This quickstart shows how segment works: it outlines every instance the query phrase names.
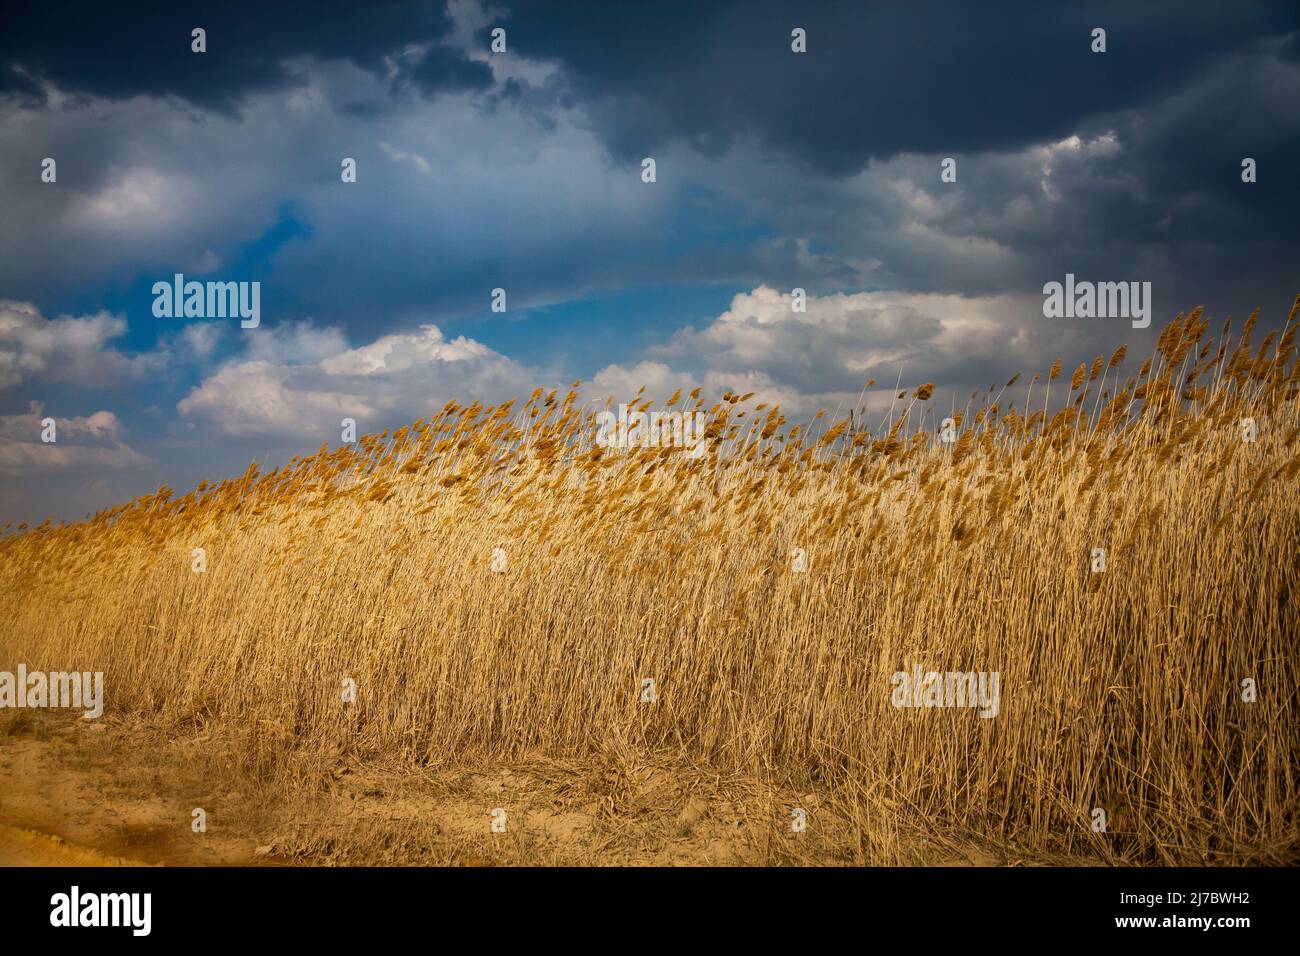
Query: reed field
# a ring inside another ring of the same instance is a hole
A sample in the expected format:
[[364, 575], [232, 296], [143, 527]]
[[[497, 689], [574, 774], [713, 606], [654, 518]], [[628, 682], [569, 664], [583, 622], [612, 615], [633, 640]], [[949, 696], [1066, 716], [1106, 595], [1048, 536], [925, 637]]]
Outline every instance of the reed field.
[[[0, 667], [104, 672], [106, 719], [178, 733], [198, 726], [219, 731], [224, 772], [292, 796], [304, 760], [331, 753], [413, 769], [460, 761], [552, 760], [599, 767], [617, 759], [781, 782], [833, 795], [835, 812], [808, 814], [808, 834], [833, 825], [850, 863], [908, 863], [905, 834], [944, 833], [1040, 856], [1139, 864], [1296, 863], [1300, 841], [1300, 671], [1294, 654], [1300, 634], [1300, 363], [1296, 363], [1299, 297], [1283, 329], [1257, 337], [1254, 314], [1237, 330], [1192, 310], [1164, 329], [1155, 354], [1080, 356], [939, 408], [931, 383], [901, 383], [885, 407], [792, 419], [747, 395], [662, 397], [658, 410], [706, 414], [702, 456], [671, 445], [619, 449], [595, 444], [595, 414], [620, 400], [650, 411], [651, 398], [539, 391], [521, 405], [448, 405], [426, 420], [178, 496], [168, 487], [78, 523], [15, 529], [0, 541]], [[895, 707], [893, 674], [996, 671], [1001, 692], [996, 717], [965, 707]], [[775, 838], [791, 839], [787, 805], [770, 816]]]

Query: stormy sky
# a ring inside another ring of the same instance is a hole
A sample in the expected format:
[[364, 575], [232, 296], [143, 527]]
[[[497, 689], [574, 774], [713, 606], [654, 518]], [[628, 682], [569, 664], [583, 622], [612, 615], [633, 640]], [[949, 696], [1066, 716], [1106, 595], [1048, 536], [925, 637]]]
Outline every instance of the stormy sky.
[[[938, 383], [936, 399], [1128, 345], [1140, 353], [1174, 314], [1200, 304], [1220, 318], [1262, 308], [1262, 324], [1280, 324], [1300, 286], [1300, 23], [1296, 3], [903, 3], [399, 2], [313, 3], [6, 3], [0, 25], [0, 523], [73, 518], [165, 484], [181, 489], [338, 442], [342, 417], [371, 432], [425, 416], [451, 398], [494, 401], [582, 378], [591, 399], [695, 386], [755, 392], [798, 416], [853, 405], [867, 380]], [[1124, 318], [1045, 318], [1043, 286], [1070, 273], [1082, 280], [1151, 282], [1153, 325], [1140, 331]], [[261, 325], [244, 330], [236, 318], [156, 318], [151, 287], [178, 272], [193, 280], [261, 283]], [[807, 312], [791, 310], [794, 287], [808, 291]], [[57, 442], [42, 442], [42, 419], [56, 419]], [[342, 182], [343, 158], [356, 159], [356, 182]], [[1242, 182], [1242, 159], [1255, 159], [1256, 182]], [[506, 312], [491, 311], [494, 288], [506, 290]], [[206, 53], [192, 51], [193, 29], [206, 30]], [[655, 159], [656, 182], [643, 182], [644, 158]], [[796, 27], [806, 33], [806, 53], [791, 50]], [[504, 29], [506, 52], [491, 51], [495, 28]], [[56, 160], [55, 182], [42, 181], [44, 159]], [[940, 178], [946, 158], [955, 159], [956, 182]], [[1105, 31], [1106, 52], [1093, 52], [1095, 28]]]

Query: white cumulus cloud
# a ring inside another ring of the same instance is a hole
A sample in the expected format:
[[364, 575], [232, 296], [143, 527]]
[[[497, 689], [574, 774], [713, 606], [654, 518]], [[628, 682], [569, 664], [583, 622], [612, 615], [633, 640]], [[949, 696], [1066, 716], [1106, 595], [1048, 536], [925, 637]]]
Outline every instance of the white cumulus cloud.
[[165, 351], [127, 355], [110, 346], [109, 342], [126, 332], [126, 320], [105, 311], [81, 317], [62, 316], [48, 320], [30, 303], [0, 301], [0, 389], [12, 388], [32, 379], [48, 382], [73, 384], [80, 387], [108, 387], [138, 381], [150, 372], [166, 366], [168, 357]]
[[209, 425], [227, 436], [276, 436], [318, 439], [337, 435], [342, 418], [355, 418], [361, 431], [427, 416], [449, 400], [494, 402], [525, 394], [540, 383], [535, 372], [478, 342], [461, 336], [448, 340], [436, 325], [424, 325], [411, 332], [385, 335], [364, 346], [350, 347], [339, 329], [322, 329], [307, 323], [298, 323], [257, 334], [245, 355], [220, 367], [179, 402], [178, 411], [184, 419]]
[[27, 413], [0, 417], [0, 473], [23, 475], [73, 470], [125, 469], [150, 464], [149, 459], [132, 449], [125, 441], [125, 429], [112, 412], [101, 410], [84, 417], [61, 418], [54, 415], [55, 441], [47, 443], [42, 440], [44, 414], [40, 403], [31, 402]]

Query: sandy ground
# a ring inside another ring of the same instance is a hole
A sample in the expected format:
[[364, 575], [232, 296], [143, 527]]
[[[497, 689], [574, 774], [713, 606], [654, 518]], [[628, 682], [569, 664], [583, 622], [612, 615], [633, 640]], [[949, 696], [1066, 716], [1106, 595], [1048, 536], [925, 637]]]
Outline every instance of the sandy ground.
[[[177, 806], [156, 794], [144, 794], [134, 798], [110, 794], [105, 779], [77, 761], [66, 736], [43, 739], [9, 736], [0, 741], [0, 866], [104, 866], [164, 863], [187, 865], [246, 863], [253, 855], [254, 848], [222, 837], [203, 842], [175, 838], [190, 831], [176, 825]], [[67, 735], [91, 732], [83, 727]]]
[[[627, 764], [615, 759], [576, 766], [540, 761], [510, 767], [450, 766], [420, 769], [366, 765], [345, 754], [305, 766], [301, 774], [260, 788], [246, 776], [220, 770], [221, 742], [202, 730], [179, 735], [43, 713], [0, 724], [0, 866], [209, 865], [841, 865], [866, 862], [855, 829], [837, 817], [823, 795], [779, 788], [740, 777], [721, 777], [712, 771]], [[907, 850], [910, 862], [932, 865], [997, 865], [1035, 862], [914, 835]], [[793, 805], [807, 810], [808, 829], [796, 835], [788, 822]], [[505, 810], [505, 832], [493, 832], [493, 810]], [[206, 832], [192, 827], [194, 808], [205, 810]]]
[[87, 848], [71, 845], [59, 837], [33, 831], [0, 825], [0, 866], [31, 867], [36, 866], [105, 867], [139, 864], [119, 857], [109, 857]]

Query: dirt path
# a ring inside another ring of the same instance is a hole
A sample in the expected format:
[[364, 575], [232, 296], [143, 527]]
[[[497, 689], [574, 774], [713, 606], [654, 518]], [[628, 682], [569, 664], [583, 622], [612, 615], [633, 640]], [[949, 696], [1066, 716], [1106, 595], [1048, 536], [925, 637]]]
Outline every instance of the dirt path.
[[138, 796], [123, 795], [110, 775], [98, 771], [75, 746], [78, 735], [96, 733], [92, 725], [81, 724], [57, 729], [45, 739], [10, 735], [0, 738], [0, 866], [52, 865], [95, 866], [132, 865], [240, 865], [255, 862], [255, 842], [207, 834], [201, 839], [192, 836], [189, 807], [147, 791]]
[[[542, 759], [514, 766], [447, 765], [429, 768], [365, 765], [343, 755], [305, 764], [285, 791], [259, 790], [257, 782], [222, 769], [223, 741], [204, 730], [165, 736], [135, 727], [38, 715], [0, 725], [0, 866], [227, 865], [827, 865], [863, 862], [852, 847], [852, 830], [821, 794], [787, 790], [743, 776], [724, 776], [707, 767], [645, 765], [636, 758], [564, 764]], [[1016, 862], [982, 850], [918, 837], [907, 862], [935, 865], [996, 865]], [[807, 810], [807, 833], [793, 835], [789, 822], [792, 805]], [[197, 833], [192, 823], [194, 808], [204, 808], [206, 831]], [[500, 814], [503, 831], [491, 826]]]
[[[745, 787], [707, 786], [660, 769], [638, 767], [623, 771], [542, 766], [453, 768], [425, 773], [399, 772], [341, 761], [319, 769], [325, 785], [312, 801], [281, 805], [268, 813], [244, 792], [221, 789], [220, 775], [187, 779], [184, 741], [151, 745], [134, 740], [124, 728], [41, 717], [33, 724], [0, 729], [0, 865], [25, 866], [372, 864], [458, 865], [599, 864], [753, 864], [768, 860], [767, 840], [757, 837], [756, 821], [772, 813]], [[207, 808], [208, 833], [194, 834], [190, 817], [195, 806]], [[508, 807], [508, 830], [497, 835], [490, 827], [496, 807]]]
[[[362, 865], [377, 864], [453, 865], [604, 864], [655, 863], [673, 865], [759, 863], [769, 858], [768, 842], [754, 834], [756, 819], [771, 818], [770, 799], [742, 786], [723, 786], [648, 767], [455, 767], [426, 772], [362, 766], [343, 758], [303, 771], [322, 782], [312, 797], [259, 803], [237, 775], [201, 771], [191, 752], [219, 753], [221, 742], [199, 735], [158, 740], [111, 723], [61, 720], [54, 714], [27, 715], [0, 727], [0, 865]], [[494, 834], [491, 825], [496, 808], [509, 808], [507, 832]], [[190, 823], [194, 807], [206, 808], [207, 832], [195, 834]]]
[[107, 856], [90, 849], [73, 845], [56, 836], [0, 825], [0, 866], [17, 866], [22, 867], [41, 866], [104, 867], [128, 865], [138, 865], [137, 861]]

